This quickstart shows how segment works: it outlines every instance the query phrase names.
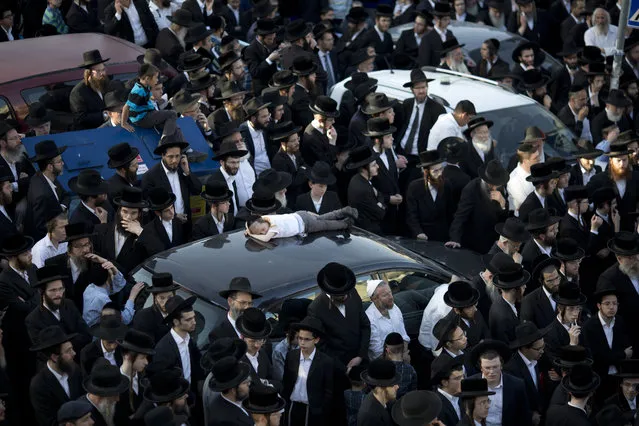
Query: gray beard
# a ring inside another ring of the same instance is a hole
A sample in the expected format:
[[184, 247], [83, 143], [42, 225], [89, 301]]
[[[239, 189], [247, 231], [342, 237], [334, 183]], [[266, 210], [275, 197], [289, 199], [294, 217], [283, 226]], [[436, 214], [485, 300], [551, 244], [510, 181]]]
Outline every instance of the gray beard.
[[281, 204], [282, 208], [288, 207], [287, 206], [287, 199], [285, 194], [283, 195], [280, 193], [276, 193], [275, 196], [276, 200], [278, 200]]
[[115, 426], [114, 422], [115, 406], [115, 402], [102, 402], [96, 406], [97, 409], [104, 419], [107, 425], [108, 426]]
[[480, 141], [474, 138], [473, 137], [472, 143], [474, 147], [480, 151], [487, 153], [490, 151], [491, 147], [491, 141], [489, 140], [485, 142], [486, 141]]
[[13, 150], [7, 150], [6, 153], [6, 158], [7, 162], [11, 163], [15, 163], [21, 160], [26, 152], [26, 147], [25, 149], [24, 145], [20, 145]]
[[465, 63], [462, 61], [458, 63], [454, 61], [453, 61], [451, 65], [449, 65], [450, 69], [453, 71], [461, 73], [470, 74], [470, 73]]
[[625, 275], [632, 279], [635, 278], [639, 277], [639, 265], [636, 264], [632, 266], [627, 266], [620, 263], [619, 266], [619, 270]]
[[607, 109], [605, 109], [607, 119], [615, 123], [619, 121], [622, 117], [622, 115], [620, 114], [614, 114], [610, 111]]
[[181, 28], [176, 34], [176, 36], [182, 47], [185, 48], [185, 44], [186, 45], [184, 40], [186, 36], [187, 32], [187, 29], [185, 28]]
[[493, 16], [489, 14], [489, 17], [490, 21], [494, 27], [500, 29], [504, 27], [505, 25], [505, 18], [503, 14], [501, 15], [499, 19], [495, 19]]

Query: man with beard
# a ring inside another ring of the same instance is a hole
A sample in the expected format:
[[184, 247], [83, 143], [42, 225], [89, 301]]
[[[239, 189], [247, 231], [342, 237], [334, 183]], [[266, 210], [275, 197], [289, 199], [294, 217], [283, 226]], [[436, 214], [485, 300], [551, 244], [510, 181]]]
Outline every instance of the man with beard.
[[635, 79], [639, 78], [639, 40], [635, 34], [625, 42], [624, 49], [625, 55], [624, 60], [622, 63], [622, 67], [623, 73], [631, 76]]
[[444, 164], [444, 159], [440, 157], [438, 151], [425, 151], [420, 154], [420, 166], [423, 171], [423, 178], [412, 181], [408, 186], [406, 193], [406, 223], [413, 237], [419, 239], [444, 242], [449, 241], [448, 231], [456, 208], [451, 191], [443, 176]]
[[392, 38], [388, 31], [391, 25], [393, 12], [392, 6], [383, 4], [377, 6], [375, 14], [375, 23], [374, 27], [367, 30], [362, 36], [366, 38], [366, 43], [370, 45], [374, 48], [376, 53], [375, 62], [375, 66], [377, 70], [381, 70], [388, 69], [391, 65], [391, 56], [394, 50]]
[[294, 125], [291, 121], [285, 121], [275, 125], [271, 131], [270, 138], [274, 143], [280, 143], [280, 150], [273, 156], [272, 167], [279, 172], [289, 173], [292, 177], [292, 182], [287, 191], [286, 196], [288, 201], [287, 205], [294, 206], [296, 200], [304, 191], [306, 184], [306, 178], [310, 171], [306, 166], [300, 152], [300, 132], [302, 128]]
[[253, 190], [257, 192], [257, 188], [263, 189], [272, 194], [279, 203], [280, 207], [276, 213], [279, 214], [291, 213], [293, 212], [291, 208], [287, 207], [287, 189], [292, 182], [292, 175], [286, 172], [279, 172], [271, 168], [261, 172], [253, 186]]
[[[148, 384], [143, 393], [144, 399], [134, 414], [130, 417], [132, 425], [140, 425], [145, 424], [143, 419], [153, 410], [157, 407], [168, 408], [173, 415], [179, 416], [183, 419], [190, 417], [190, 410], [187, 400], [189, 393], [189, 382], [183, 378], [183, 374], [182, 369], [176, 367], [167, 369], [156, 373], [148, 378]], [[162, 419], [163, 421], [167, 418], [163, 415]], [[145, 423], [148, 424], [156, 424], [154, 423]]]
[[41, 330], [35, 337], [31, 351], [38, 352], [46, 359], [46, 368], [41, 369], [33, 378], [30, 385], [30, 398], [36, 418], [37, 424], [41, 426], [49, 426], [57, 423], [57, 412], [64, 403], [75, 400], [81, 397], [83, 393], [81, 372], [74, 360], [76, 353], [71, 341], [76, 333], [71, 333], [56, 325], [51, 325]]
[[291, 44], [281, 48], [281, 54], [280, 65], [282, 69], [291, 69], [295, 58], [302, 56], [312, 59], [317, 63], [317, 59], [312, 53], [317, 45], [316, 41], [313, 34], [311, 25], [307, 25], [305, 21], [300, 18], [289, 23], [285, 29], [285, 41]]
[[170, 326], [164, 320], [167, 315], [166, 307], [166, 303], [171, 297], [175, 296], [175, 292], [181, 287], [173, 281], [173, 276], [169, 273], [157, 273], [152, 276], [152, 286], [148, 287], [148, 291], [152, 294], [153, 302], [152, 306], [137, 311], [134, 317], [132, 327], [148, 334], [153, 337], [156, 343], [169, 332]]
[[394, 424], [389, 413], [388, 406], [396, 400], [397, 391], [399, 388], [399, 375], [396, 374], [396, 369], [395, 365], [392, 361], [384, 359], [376, 359], [369, 364], [368, 369], [362, 373], [362, 378], [365, 383], [369, 385], [372, 389], [362, 402], [357, 419], [357, 426], [390, 426]]
[[220, 297], [226, 298], [229, 308], [227, 315], [223, 320], [216, 325], [209, 335], [209, 341], [213, 342], [218, 339], [223, 338], [231, 338], [235, 339], [241, 337], [239, 332], [236, 327], [236, 320], [243, 314], [244, 310], [253, 305], [253, 300], [263, 296], [251, 290], [251, 285], [248, 279], [243, 277], [236, 277], [231, 280], [228, 289], [219, 292]]
[[520, 314], [516, 306], [522, 301], [526, 287], [530, 279], [530, 275], [520, 264], [512, 263], [499, 270], [493, 280], [493, 285], [499, 289], [500, 296], [492, 305], [489, 312], [489, 327], [492, 339], [499, 340], [505, 344], [515, 339], [515, 329], [519, 323]]
[[482, 44], [481, 49], [480, 47], [481, 60], [475, 72], [478, 76], [487, 78], [495, 74], [498, 70], [508, 66], [506, 62], [499, 57], [500, 42], [496, 39], [487, 39]]
[[69, 194], [56, 178], [62, 174], [64, 165], [61, 155], [67, 147], [58, 148], [52, 140], [47, 140], [36, 143], [35, 148], [35, 156], [30, 159], [39, 166], [40, 172], [35, 174], [31, 179], [27, 196], [27, 208], [24, 227], [26, 233], [38, 240], [46, 236], [46, 222], [52, 213], [61, 213], [67, 210], [70, 205]]
[[435, 6], [432, 11], [433, 18], [434, 30], [427, 33], [419, 44], [417, 61], [420, 67], [428, 65], [431, 66], [438, 66], [440, 61], [440, 52], [442, 49], [443, 43], [452, 38], [454, 34], [448, 28], [451, 20], [450, 16], [452, 11], [450, 4], [446, 2], [435, 2]]
[[267, 147], [270, 142], [265, 131], [270, 121], [270, 113], [268, 109], [271, 103], [266, 103], [259, 97], [255, 97], [247, 102], [243, 107], [247, 117], [247, 120], [239, 126], [239, 130], [243, 138], [251, 157], [250, 161], [257, 175], [272, 166], [267, 152]]
[[552, 157], [548, 159], [548, 161], [555, 172], [558, 174], [556, 187], [548, 201], [548, 208], [555, 209], [557, 216], [564, 216], [567, 212], [567, 208], [565, 196], [565, 189], [569, 186], [570, 170], [570, 166], [568, 166], [563, 158], [559, 157]]
[[108, 89], [110, 82], [105, 64], [110, 58], [103, 59], [99, 50], [92, 50], [83, 53], [84, 62], [77, 67], [84, 68], [83, 80], [78, 83], [71, 92], [69, 99], [71, 111], [74, 115], [74, 129], [79, 130], [98, 128], [109, 117], [105, 110], [104, 95], [109, 91]]
[[571, 36], [571, 31], [575, 26], [584, 22], [585, 2], [584, 0], [577, 0], [570, 2], [570, 14], [561, 22], [560, 29], [560, 37], [564, 44], [564, 45], [571, 40], [575, 41]]
[[[255, 174], [248, 160], [243, 160], [243, 157], [247, 156], [248, 150], [244, 149], [240, 149], [236, 146], [242, 138], [241, 134], [238, 129], [231, 125], [226, 129], [220, 129], [220, 138], [223, 140], [219, 149], [213, 159], [220, 162], [220, 168], [212, 173], [210, 179], [214, 179], [225, 183], [230, 191], [234, 193], [230, 211], [236, 218], [239, 211], [251, 197]], [[248, 172], [252, 172], [253, 176], [253, 181], [247, 187], [248, 181], [244, 181], [245, 176], [240, 171], [244, 165]]]
[[519, 160], [516, 168], [510, 174], [510, 179], [507, 185], [509, 197], [509, 203], [510, 207], [513, 212], [518, 212], [521, 205], [526, 199], [530, 193], [534, 192], [534, 185], [526, 179], [531, 175], [531, 167], [539, 162], [539, 153], [533, 144], [525, 143], [521, 143], [517, 149], [517, 156]]
[[515, 217], [509, 217], [502, 223], [495, 224], [495, 231], [499, 234], [499, 238], [490, 249], [489, 254], [493, 255], [501, 252], [511, 257], [516, 263], [521, 263], [522, 257], [519, 251], [523, 243], [529, 242], [530, 235], [526, 230], [525, 225], [522, 221]]
[[[229, 80], [222, 83], [219, 94], [215, 101], [222, 101], [223, 107], [213, 112], [212, 117], [213, 125], [219, 135], [220, 126], [226, 123], [232, 123], [238, 127], [246, 118], [242, 106], [245, 95], [248, 93], [241, 88], [240, 84], [236, 81]], [[233, 53], [228, 54], [237, 59], [233, 64], [226, 64], [229, 68], [225, 69], [232, 69], [236, 64], [241, 62], [241, 58]], [[212, 119], [209, 116], [209, 121]]]
[[493, 139], [489, 129], [493, 126], [493, 122], [482, 117], [477, 116], [470, 119], [467, 123], [467, 127], [463, 132], [466, 139], [471, 141], [466, 158], [460, 165], [461, 169], [472, 179], [478, 176], [477, 169], [495, 158], [495, 149], [496, 143]]
[[591, 140], [592, 136], [590, 132], [590, 122], [588, 118], [589, 111], [587, 94], [586, 89], [583, 85], [572, 85], [569, 90], [568, 99], [568, 103], [558, 112], [558, 118], [581, 139]]
[[[490, 0], [485, 3], [487, 10], [480, 10], [477, 16], [478, 22], [482, 22], [487, 25], [494, 27], [502, 31], [507, 31], [505, 18], [504, 11], [504, 2], [500, 0]], [[510, 4], [508, 7], [510, 8]]]
[[340, 115], [337, 109], [337, 102], [329, 97], [320, 95], [310, 107], [313, 118], [311, 122], [306, 126], [302, 137], [301, 152], [305, 162], [308, 167], [312, 167], [317, 161], [323, 161], [330, 165], [334, 164], [336, 159], [337, 151], [336, 145], [337, 141], [337, 133], [334, 127], [335, 119]]
[[585, 89], [584, 81], [580, 78], [579, 59], [582, 49], [576, 46], [573, 40], [564, 43], [563, 50], [557, 54], [563, 59], [565, 66], [553, 74], [553, 81], [551, 87], [551, 97], [560, 110], [565, 107], [569, 100], [569, 95], [575, 91], [572, 86], [577, 82], [576, 87], [581, 86]]
[[66, 16], [66, 22], [69, 28], [69, 33], [78, 33], [103, 32], [103, 26], [98, 17], [98, 13], [94, 4], [88, 0], [74, 0], [71, 4]]
[[553, 18], [546, 11], [539, 9], [532, 0], [516, 0], [517, 10], [509, 15], [507, 26], [507, 30], [512, 33], [517, 33], [522, 37], [530, 41], [538, 44], [547, 51], [554, 53], [557, 51], [556, 47], [558, 47], [554, 37], [558, 35], [558, 31], [558, 26]]
[[106, 359], [98, 359], [90, 373], [84, 382], [84, 387], [87, 393], [78, 400], [83, 401], [88, 401], [93, 407], [91, 412], [91, 416], [95, 425], [102, 426], [115, 426], [114, 419], [115, 407], [121, 396], [129, 387], [130, 383], [129, 379], [121, 374], [118, 367], [110, 364]]
[[604, 8], [596, 8], [593, 13], [593, 18], [594, 25], [585, 32], [584, 37], [585, 44], [588, 46], [595, 46], [603, 52], [605, 56], [609, 56], [613, 54], [617, 37], [617, 27], [610, 24], [610, 14]]
[[354, 52], [363, 47], [367, 40], [363, 36], [368, 25], [367, 21], [370, 19], [368, 12], [361, 6], [351, 8], [345, 18], [346, 23], [346, 27], [343, 35], [338, 42], [335, 49], [338, 55], [338, 58], [343, 72], [350, 60], [350, 55]]
[[229, 424], [251, 426], [255, 424], [251, 417], [246, 410], [242, 408], [240, 404], [249, 397], [249, 387], [251, 383], [250, 372], [250, 366], [243, 362], [239, 362], [234, 356], [227, 356], [215, 363], [213, 367], [213, 378], [210, 382], [209, 385], [212, 390], [220, 393], [215, 398], [207, 409], [209, 412], [216, 413], [215, 418], [210, 421], [209, 426], [220, 426], [225, 424]]
[[509, 179], [509, 174], [497, 160], [491, 160], [479, 168], [479, 177], [472, 180], [463, 190], [460, 199], [450, 230], [450, 240], [444, 244], [448, 247], [453, 248], [465, 247], [483, 254], [488, 252], [498, 236], [494, 229], [496, 224], [504, 221], [508, 215], [508, 202], [503, 190]]
[[108, 150], [109, 159], [107, 165], [110, 169], [114, 169], [115, 173], [106, 181], [107, 185], [107, 196], [110, 204], [113, 205], [115, 197], [121, 195], [125, 188], [140, 187], [140, 182], [137, 176], [139, 165], [138, 160], [139, 150], [135, 147], [131, 147], [127, 142], [114, 145]]
[[[220, 70], [219, 55], [214, 49], [212, 39], [213, 29], [208, 27], [203, 23], [198, 23], [189, 29], [185, 38], [185, 42], [192, 47], [193, 51], [201, 56], [210, 60], [209, 64], [204, 71], [208, 73], [212, 72], [219, 76]], [[221, 17], [213, 15], [212, 18], [214, 18], [218, 27], [218, 28], [223, 26], [222, 19]]]
[[395, 50], [395, 58], [404, 55], [410, 58], [415, 64], [417, 60], [418, 50], [421, 43], [422, 42], [427, 30], [427, 21], [426, 16], [421, 13], [416, 13], [415, 15], [413, 28], [402, 31], [402, 32], [397, 42]]
[[70, 179], [68, 184], [70, 189], [74, 192], [79, 195], [80, 203], [75, 209], [69, 219], [69, 223], [85, 223], [93, 226], [106, 223], [108, 219], [108, 211], [102, 206], [109, 207], [106, 203], [107, 195], [108, 183], [102, 179], [98, 171], [91, 169], [85, 169], [80, 172], [79, 175]]
[[39, 343], [38, 336], [45, 328], [52, 326], [60, 327], [66, 334], [73, 335], [70, 339], [75, 350], [79, 353], [82, 348], [91, 341], [91, 337], [88, 326], [71, 300], [65, 298], [65, 291], [62, 272], [57, 266], [45, 266], [37, 270], [38, 283], [34, 286], [40, 290], [40, 305], [25, 318], [25, 324], [33, 345]]
[[244, 83], [246, 79], [246, 66], [241, 56], [234, 51], [231, 50], [221, 55], [219, 59], [220, 66], [220, 70], [223, 74], [223, 78], [227, 81], [237, 83], [241, 90], [245, 90]]
[[261, 93], [262, 89], [267, 87], [269, 81], [273, 75], [277, 70], [277, 64], [280, 60], [281, 55], [279, 50], [275, 48], [276, 33], [278, 29], [276, 23], [271, 19], [260, 19], [256, 25], [256, 39], [247, 46], [243, 52], [243, 59], [247, 63], [252, 79], [254, 93]]
[[304, 128], [313, 120], [313, 114], [309, 107], [312, 105], [317, 95], [316, 84], [315, 85], [317, 66], [310, 58], [301, 56], [294, 59], [291, 70], [298, 78], [291, 100], [292, 120], [295, 124]]
[[26, 149], [22, 143], [22, 136], [12, 123], [2, 120], [0, 122], [0, 175], [12, 177], [11, 181], [13, 193], [13, 200], [10, 204], [12, 211], [20, 201], [26, 197], [29, 187], [30, 179], [36, 172], [26, 153]]
[[172, 66], [178, 68], [180, 55], [185, 52], [185, 39], [189, 27], [193, 25], [191, 13], [184, 9], [177, 9], [174, 14], [165, 18], [171, 23], [168, 27], [160, 30], [156, 39], [155, 48], [159, 50], [163, 59]]
[[3, 176], [0, 176], [0, 245], [5, 237], [18, 232], [15, 222], [14, 216], [10, 213], [13, 196], [12, 178], [7, 175]]
[[170, 193], [165, 188], [159, 187], [148, 190], [147, 197], [150, 211], [153, 212], [153, 219], [144, 226], [135, 244], [140, 252], [141, 259], [146, 259], [158, 253], [183, 244], [189, 240], [184, 234], [183, 225], [183, 221], [178, 218], [175, 208], [176, 197], [174, 193]]
[[442, 49], [440, 53], [441, 68], [446, 69], [465, 74], [471, 74], [464, 60], [464, 54], [459, 43], [455, 37], [451, 37], [442, 44]]
[[[526, 270], [530, 272], [534, 269], [534, 264], [536, 259], [543, 254], [551, 256], [553, 248], [556, 242], [559, 226], [560, 217], [556, 216], [552, 216], [550, 210], [543, 208], [539, 208], [532, 211], [529, 215], [526, 228], [532, 236], [531, 240], [526, 244], [522, 250], [522, 264]], [[529, 286], [529, 292], [537, 288], [538, 282], [531, 282]]]
[[533, 210], [543, 208], [551, 208], [550, 198], [557, 187], [557, 181], [559, 175], [557, 171], [553, 170], [553, 165], [548, 162], [534, 164], [530, 168], [531, 175], [526, 178], [526, 181], [531, 182], [535, 189], [525, 199], [519, 208], [519, 218], [524, 222], [528, 222], [529, 215]]
[[372, 302], [365, 312], [371, 324], [371, 334], [368, 351], [369, 359], [375, 359], [381, 357], [384, 353], [385, 340], [388, 335], [392, 333], [398, 333], [403, 341], [406, 349], [410, 340], [405, 329], [404, 320], [401, 311], [394, 301], [392, 292], [388, 284], [381, 280], [368, 280], [366, 291]]
[[580, 247], [574, 239], [570, 238], [558, 238], [556, 246], [552, 251], [552, 256], [561, 261], [561, 267], [560, 272], [568, 281], [580, 283], [580, 266], [586, 255], [585, 251]]
[[539, 46], [535, 43], [528, 41], [523, 41], [513, 50], [512, 57], [514, 64], [512, 68], [512, 74], [520, 78], [525, 71], [536, 69], [537, 67], [538, 58], [541, 54]]
[[521, 303], [521, 312], [519, 317], [522, 322], [529, 321], [535, 324], [538, 328], [543, 329], [552, 323], [556, 316], [556, 303], [552, 297], [558, 290], [562, 276], [560, 272], [561, 261], [553, 257], [549, 257], [545, 255], [540, 255], [541, 260], [534, 266], [531, 280], [537, 288], [525, 295]]
[[601, 172], [601, 168], [599, 165], [595, 165], [595, 159], [604, 153], [600, 150], [593, 149], [591, 142], [586, 142], [583, 147], [579, 148], [575, 156], [577, 163], [572, 166], [571, 175], [569, 182], [570, 185], [582, 185], [586, 186], [594, 175]]
[[[441, 114], [432, 127], [429, 134], [427, 148], [429, 150], [436, 150], [440, 142], [444, 139], [452, 136], [464, 139], [464, 131], [472, 118], [476, 115], [475, 105], [470, 100], [463, 100], [458, 102], [454, 109], [451, 113]], [[472, 176], [476, 176], [476, 169], [472, 171]]]
[[593, 140], [593, 144], [598, 144], [603, 138], [603, 129], [615, 123], [621, 132], [631, 129], [629, 121], [625, 114], [625, 109], [633, 104], [622, 91], [618, 89], [611, 89], [605, 101], [605, 110], [596, 115], [593, 119], [591, 125], [591, 132]]

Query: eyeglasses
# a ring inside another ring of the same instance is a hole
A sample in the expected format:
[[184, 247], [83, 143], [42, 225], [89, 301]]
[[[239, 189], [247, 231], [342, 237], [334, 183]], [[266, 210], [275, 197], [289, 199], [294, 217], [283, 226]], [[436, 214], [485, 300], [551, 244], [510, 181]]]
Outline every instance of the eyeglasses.
[[300, 342], [309, 342], [313, 340], [314, 340], [314, 338], [300, 337], [298, 336], [297, 340]]
[[239, 300], [235, 298], [232, 299], [241, 306], [244, 307], [251, 307], [253, 306], [253, 302], [251, 301], [245, 301]]

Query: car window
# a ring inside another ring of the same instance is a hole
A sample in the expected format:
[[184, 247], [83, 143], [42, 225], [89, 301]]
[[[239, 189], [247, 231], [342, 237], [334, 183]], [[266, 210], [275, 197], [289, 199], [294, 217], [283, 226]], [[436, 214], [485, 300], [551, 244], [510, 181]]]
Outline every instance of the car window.
[[1, 96], [0, 97], [0, 120], [14, 120], [15, 118], [12, 109], [10, 108], [9, 101], [5, 98]]

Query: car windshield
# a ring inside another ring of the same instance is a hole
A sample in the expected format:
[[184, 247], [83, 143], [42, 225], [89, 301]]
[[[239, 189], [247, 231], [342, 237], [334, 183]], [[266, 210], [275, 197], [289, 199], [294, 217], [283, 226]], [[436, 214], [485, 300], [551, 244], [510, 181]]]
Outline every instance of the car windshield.
[[546, 134], [545, 153], [549, 156], [560, 156], [565, 158], [576, 152], [577, 148], [573, 141], [576, 139], [572, 131], [565, 127], [563, 123], [539, 104], [533, 104], [483, 112], [480, 114], [494, 123], [491, 132], [492, 136], [497, 142], [497, 149], [500, 161], [504, 164], [508, 164], [510, 157], [517, 149], [518, 144], [523, 138], [525, 128], [531, 126], [537, 126]]

